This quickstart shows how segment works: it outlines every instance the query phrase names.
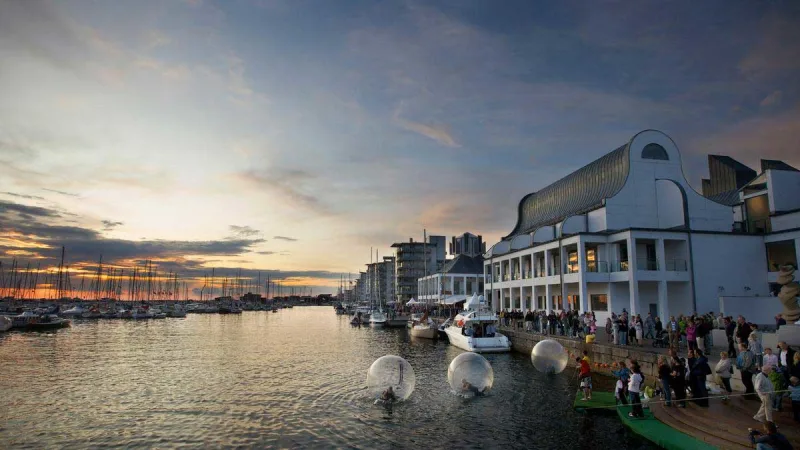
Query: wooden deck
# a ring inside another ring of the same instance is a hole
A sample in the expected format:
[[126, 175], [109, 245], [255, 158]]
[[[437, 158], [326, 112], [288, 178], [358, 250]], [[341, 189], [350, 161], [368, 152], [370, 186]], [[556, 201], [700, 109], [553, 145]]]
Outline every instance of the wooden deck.
[[[756, 399], [746, 399], [742, 397], [733, 397], [726, 401], [712, 399], [708, 408], [699, 407], [688, 400], [686, 408], [666, 407], [662, 404], [652, 405], [650, 408], [657, 419], [671, 427], [720, 449], [753, 449], [748, 436], [747, 427], [762, 430], [762, 425], [753, 418], [761, 403]], [[773, 418], [782, 433], [792, 442], [800, 442], [800, 427], [792, 418], [791, 403], [784, 398], [783, 412], [773, 412]]]

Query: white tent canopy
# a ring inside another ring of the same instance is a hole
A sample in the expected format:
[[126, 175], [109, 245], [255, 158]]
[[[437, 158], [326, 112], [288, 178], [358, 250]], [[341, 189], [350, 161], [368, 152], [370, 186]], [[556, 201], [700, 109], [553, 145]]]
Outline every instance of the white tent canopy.
[[468, 299], [466, 295], [452, 295], [444, 298], [444, 299], [439, 303], [447, 305], [451, 305], [468, 300]]
[[409, 306], [414, 305], [420, 303], [413, 298], [411, 298], [406, 304], [406, 306]]

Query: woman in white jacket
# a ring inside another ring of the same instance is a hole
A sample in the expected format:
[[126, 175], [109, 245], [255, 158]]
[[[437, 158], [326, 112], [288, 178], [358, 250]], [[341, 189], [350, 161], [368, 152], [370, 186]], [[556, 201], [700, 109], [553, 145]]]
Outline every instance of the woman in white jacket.
[[[715, 367], [715, 372], [719, 378], [722, 385], [729, 395], [732, 391], [730, 382], [733, 371], [731, 360], [728, 357], [727, 352], [721, 352], [720, 355], [721, 359], [720, 360]], [[729, 400], [727, 395], [723, 397], [723, 400]]]

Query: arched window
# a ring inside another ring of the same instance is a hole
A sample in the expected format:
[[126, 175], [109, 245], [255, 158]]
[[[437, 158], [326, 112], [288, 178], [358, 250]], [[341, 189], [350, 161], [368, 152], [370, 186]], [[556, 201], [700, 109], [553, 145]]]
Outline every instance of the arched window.
[[646, 145], [642, 151], [641, 157], [642, 159], [663, 160], [669, 160], [668, 154], [664, 148], [660, 145], [655, 143], [651, 143]]

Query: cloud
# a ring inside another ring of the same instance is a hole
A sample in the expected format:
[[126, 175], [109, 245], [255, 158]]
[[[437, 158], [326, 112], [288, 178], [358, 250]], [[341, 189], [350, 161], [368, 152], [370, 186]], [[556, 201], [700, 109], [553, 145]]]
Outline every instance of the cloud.
[[249, 226], [242, 226], [230, 225], [229, 228], [232, 234], [238, 237], [250, 237], [258, 235], [262, 232]]
[[26, 199], [37, 200], [46, 200], [42, 197], [33, 195], [20, 194], [11, 192], [0, 192], [1, 193], [9, 196]]
[[740, 72], [748, 78], [760, 80], [782, 75], [794, 76], [800, 68], [800, 30], [791, 14], [786, 14], [786, 10], [775, 9], [761, 18], [758, 25], [758, 31], [754, 35], [747, 52], [738, 65]]
[[299, 240], [298, 239], [290, 237], [280, 236], [274, 236], [273, 239], [287, 241], [291, 242], [295, 242]]
[[79, 197], [79, 194], [72, 193], [60, 190], [51, 189], [47, 188], [43, 188], [44, 191], [47, 191], [70, 197]]
[[0, 200], [0, 215], [9, 217], [13, 213], [24, 216], [26, 218], [53, 218], [61, 216], [59, 212], [53, 209], [21, 204], [14, 202], [9, 202]]
[[451, 147], [460, 147], [460, 146], [451, 135], [446, 126], [428, 125], [415, 122], [400, 118], [396, 118], [395, 121], [398, 125], [407, 130], [412, 131], [435, 141], [444, 146]]
[[699, 136], [690, 140], [687, 146], [691, 151], [703, 154], [723, 154], [728, 155], [752, 167], [760, 167], [758, 159], [778, 159], [796, 167], [800, 166], [800, 152], [798, 152], [798, 142], [800, 142], [800, 110], [796, 109], [779, 114], [759, 116], [740, 121], [709, 134]]
[[298, 169], [274, 170], [261, 171], [251, 170], [240, 172], [234, 175], [239, 179], [258, 188], [265, 189], [276, 196], [278, 200], [287, 205], [294, 206], [314, 212], [318, 214], [327, 215], [332, 213], [330, 207], [322, 202], [318, 196], [311, 193], [311, 184], [315, 182], [317, 177], [307, 171]]
[[263, 255], [272, 255], [278, 253], [274, 251], [257, 251], [256, 254]]
[[124, 225], [124, 222], [106, 220], [102, 220], [102, 224], [104, 225], [104, 230], [109, 231], [119, 226]]
[[764, 108], [778, 105], [781, 101], [783, 93], [779, 90], [776, 90], [763, 99], [760, 103], [760, 107]]

